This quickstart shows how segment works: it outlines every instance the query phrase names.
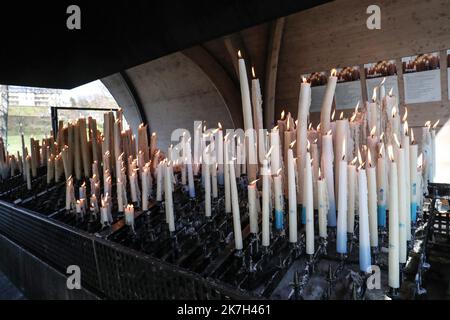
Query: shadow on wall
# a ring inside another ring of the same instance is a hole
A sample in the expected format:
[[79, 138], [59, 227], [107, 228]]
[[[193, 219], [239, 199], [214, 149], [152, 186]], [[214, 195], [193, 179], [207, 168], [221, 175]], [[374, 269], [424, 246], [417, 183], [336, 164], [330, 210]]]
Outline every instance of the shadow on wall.
[[441, 129], [436, 136], [436, 174], [435, 181], [439, 183], [450, 183], [450, 118]]

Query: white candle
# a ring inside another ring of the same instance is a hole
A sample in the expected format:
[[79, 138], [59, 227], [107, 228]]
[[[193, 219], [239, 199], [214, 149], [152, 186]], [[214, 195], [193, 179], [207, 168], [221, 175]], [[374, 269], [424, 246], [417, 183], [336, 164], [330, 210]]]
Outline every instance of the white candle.
[[164, 195], [165, 193], [165, 201], [166, 221], [169, 226], [169, 231], [174, 233], [175, 229], [174, 211], [173, 204], [173, 200], [172, 187], [171, 176], [170, 163], [166, 163], [168, 164], [164, 165], [165, 169], [165, 175], [164, 180], [165, 190]]
[[328, 200], [328, 215], [327, 220], [328, 226], [332, 227], [336, 227], [336, 207], [334, 189], [334, 183], [333, 160], [333, 143], [331, 133], [326, 135], [322, 136], [322, 149], [321, 166], [324, 171], [324, 176], [326, 181]]
[[274, 127], [270, 133], [271, 151], [270, 157], [271, 161], [271, 170], [272, 174], [276, 173], [282, 168], [281, 165], [280, 143], [280, 138], [279, 131], [277, 127]]
[[[408, 211], [406, 207], [406, 180], [405, 155], [403, 146], [400, 145], [397, 151], [398, 174], [399, 212], [399, 257], [400, 263], [406, 263], [407, 257], [407, 234], [406, 227], [407, 213]], [[390, 213], [392, 210], [390, 207]]]
[[282, 185], [282, 178], [281, 171], [279, 170], [273, 179], [274, 189], [274, 203], [275, 203], [274, 207], [275, 213], [275, 226], [276, 230], [280, 230], [284, 229], [284, 204]]
[[[339, 191], [338, 196], [338, 206], [337, 229], [337, 234], [336, 249], [338, 253], [345, 254], [347, 253], [347, 182], [347, 162], [345, 159], [345, 153], [340, 160], [338, 164], [339, 168], [339, 183], [338, 187]], [[345, 150], [345, 139], [341, 149]]]
[[318, 196], [318, 209], [319, 231], [319, 236], [322, 238], [326, 239], [327, 237], [327, 223], [328, 207], [329, 203], [327, 197], [327, 189], [325, 180], [321, 176], [319, 172], [319, 178], [317, 182]]
[[347, 169], [348, 189], [348, 193], [347, 228], [347, 232], [353, 234], [354, 232], [355, 211], [356, 199], [356, 189], [357, 185], [356, 174], [356, 167], [355, 165], [357, 158], [354, 158], [350, 164], [348, 164]]
[[[342, 158], [346, 155], [347, 135], [348, 119], [343, 119], [343, 115], [341, 112], [341, 118], [335, 122], [335, 145], [334, 160], [335, 168], [334, 166], [335, 172], [335, 195], [339, 201], [339, 192], [342, 190], [339, 188], [340, 184], [340, 170], [341, 166], [339, 164], [342, 160]], [[347, 163], [344, 170], [347, 171]]]
[[135, 206], [128, 204], [125, 209], [125, 221], [126, 225], [130, 226], [132, 229], [133, 231], [134, 229], [134, 207]]
[[411, 194], [410, 189], [411, 191], [410, 174], [410, 145], [408, 132], [409, 130], [407, 121], [404, 121], [404, 130], [402, 138], [402, 145], [404, 150], [404, 154], [405, 178], [404, 176], [405, 182], [405, 202], [406, 200], [405, 207], [407, 212], [406, 215], [406, 233], [407, 241], [411, 241]]
[[164, 175], [163, 163], [161, 162], [160, 162], [157, 167], [157, 184], [156, 197], [156, 201], [161, 202], [162, 200], [163, 191]]
[[292, 147], [288, 151], [288, 177], [289, 209], [289, 242], [293, 243], [297, 243], [298, 239], [297, 222], [297, 209], [296, 188], [296, 184], [295, 163], [295, 159], [294, 159]]
[[311, 143], [311, 156], [313, 160], [312, 168], [313, 172], [313, 195], [314, 209], [318, 209], [318, 199], [317, 186], [317, 182], [319, 175], [319, 169], [320, 161], [318, 151], [318, 147], [317, 143], [313, 143], [312, 145]]
[[224, 185], [224, 164], [223, 147], [224, 149], [223, 142], [223, 132], [221, 124], [219, 122], [218, 127], [219, 125], [219, 129], [217, 132], [217, 153], [218, 173], [218, 182], [220, 185]]
[[258, 216], [256, 203], [257, 199], [257, 191], [256, 184], [256, 180], [250, 183], [247, 188], [248, 192], [248, 208], [249, 212], [250, 228], [250, 233], [251, 233], [257, 236], [259, 227], [258, 226]]
[[359, 200], [359, 249], [360, 271], [368, 273], [371, 267], [370, 242], [369, 219], [368, 212], [368, 198], [367, 181], [366, 172], [361, 166], [358, 173]]
[[186, 162], [188, 178], [188, 184], [189, 194], [190, 198], [195, 198], [195, 194], [194, 177], [192, 163], [191, 143], [191, 139], [189, 138], [186, 142], [185, 144], [186, 156], [185, 160]]
[[[333, 69], [327, 83], [326, 89], [324, 97], [321, 108], [321, 129], [322, 137], [327, 134], [327, 132], [331, 129], [330, 120], [331, 109], [333, 101], [337, 80], [336, 73], [336, 69]], [[327, 186], [335, 181], [329, 181], [326, 177], [327, 181]]]
[[262, 246], [266, 247], [270, 246], [270, 210], [269, 206], [270, 196], [270, 180], [271, 176], [270, 173], [270, 169], [268, 165], [268, 160], [264, 159], [263, 162], [262, 173], [263, 179], [262, 188], [263, 192], [262, 199]]
[[377, 202], [377, 190], [376, 173], [376, 169], [373, 165], [371, 153], [369, 149], [368, 154], [368, 161], [366, 167], [367, 174], [368, 192], [368, 206], [370, 238], [370, 243], [371, 247], [378, 247], [378, 229]]
[[72, 208], [72, 206], [75, 200], [73, 183], [73, 179], [71, 176], [67, 179], [66, 184], [66, 207], [65, 205], [66, 210], [71, 210]]
[[235, 170], [233, 160], [231, 160], [228, 165], [230, 174], [229, 173], [232, 201], [233, 223], [233, 230], [236, 250], [242, 250], [243, 246], [242, 237], [242, 233], [240, 215], [238, 193], [236, 182]]
[[[305, 165], [305, 159], [307, 144], [307, 123], [311, 101], [311, 89], [310, 82], [309, 84], [304, 77], [300, 87], [298, 107], [296, 138], [297, 144], [297, 168], [298, 172], [302, 173]], [[300, 187], [297, 194], [298, 198], [298, 203], [302, 204], [302, 193]], [[299, 174], [298, 178], [298, 182], [299, 186], [303, 187], [303, 174]]]
[[148, 204], [149, 188], [148, 184], [149, 174], [149, 167], [147, 166], [143, 166], [143, 170], [141, 179], [142, 181], [142, 210], [146, 211], [147, 209], [148, 211]]
[[398, 182], [397, 165], [394, 159], [392, 148], [391, 144], [388, 148], [389, 152], [390, 164], [389, 176], [390, 184], [389, 211], [389, 245], [388, 276], [389, 286], [392, 288], [399, 288], [399, 221]]
[[204, 149], [203, 156], [204, 173], [205, 187], [205, 216], [207, 217], [211, 217], [211, 186], [210, 167], [209, 146]]
[[302, 209], [305, 215], [306, 229], [306, 253], [310, 255], [314, 255], [314, 219], [313, 198], [312, 173], [310, 152], [307, 152], [306, 155], [304, 173], [303, 198], [303, 204]]
[[377, 199], [378, 203], [377, 207], [378, 215], [378, 226], [382, 227], [386, 227], [386, 219], [387, 199], [386, 195], [387, 191], [386, 170], [386, 164], [384, 152], [384, 144], [381, 144], [380, 149], [379, 156], [377, 160], [377, 168], [376, 166], [377, 174]]
[[[224, 189], [225, 197], [225, 213], [230, 213], [232, 212], [231, 203], [231, 195], [230, 182], [230, 178], [229, 165], [226, 165], [224, 174], [225, 180], [225, 185]], [[230, 163], [229, 162], [230, 154], [230, 141], [228, 138], [228, 134], [225, 138], [224, 147], [224, 159], [226, 164]]]
[[418, 145], [415, 143], [413, 130], [411, 128], [411, 145], [409, 146], [410, 166], [410, 177], [411, 185], [410, 183], [411, 211], [411, 220], [415, 225], [416, 220], [416, 216], [418, 204], [418, 197], [420, 193], [418, 187], [417, 161], [418, 149]]

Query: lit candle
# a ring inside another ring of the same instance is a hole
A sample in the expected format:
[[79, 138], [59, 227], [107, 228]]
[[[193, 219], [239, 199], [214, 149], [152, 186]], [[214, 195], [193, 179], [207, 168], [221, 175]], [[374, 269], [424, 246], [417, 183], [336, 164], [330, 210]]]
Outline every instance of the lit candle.
[[283, 198], [282, 181], [281, 168], [274, 177], [273, 179], [274, 189], [274, 197], [275, 207], [274, 205], [275, 213], [275, 228], [278, 230], [283, 230], [284, 228], [284, 211]]
[[[406, 181], [405, 177], [406, 173], [405, 166], [405, 155], [403, 146], [398, 142], [396, 135], [394, 135], [397, 145], [397, 152], [398, 174], [398, 191], [399, 195], [398, 199], [399, 203], [398, 205], [399, 211], [399, 256], [400, 263], [406, 263], [407, 257], [407, 236], [406, 227], [407, 213], [408, 209], [406, 207]], [[392, 210], [390, 207], [390, 213]]]
[[134, 203], [138, 202], [137, 183], [137, 177], [136, 172], [133, 172], [129, 177], [130, 184], [131, 198], [132, 202]]
[[339, 169], [339, 177], [338, 179], [339, 183], [338, 187], [339, 191], [338, 196], [338, 206], [337, 229], [337, 239], [336, 243], [337, 247], [337, 252], [343, 254], [347, 254], [347, 182], [347, 162], [345, 159], [345, 149], [346, 147], [344, 138], [342, 145], [342, 148], [340, 153], [342, 156], [338, 163]]
[[[373, 90], [373, 94], [371, 102], [368, 103], [368, 124], [370, 129], [375, 128], [376, 132], [380, 132], [380, 128], [378, 119], [379, 117], [378, 113], [377, 94], [377, 88], [379, 87], [375, 86]], [[376, 153], [371, 153], [374, 154]]]
[[414, 136], [413, 129], [411, 129], [411, 145], [409, 146], [410, 166], [410, 176], [411, 186], [410, 190], [411, 204], [411, 219], [413, 224], [415, 224], [418, 204], [418, 197], [420, 193], [418, 187], [417, 161], [418, 153], [418, 146], [415, 141]]
[[370, 149], [368, 151], [367, 164], [366, 168], [367, 174], [368, 199], [369, 228], [370, 238], [370, 243], [371, 247], [378, 247], [378, 226], [377, 194], [376, 169], [373, 165], [372, 159], [372, 155]]
[[[225, 197], [225, 213], [232, 213], [231, 200], [230, 178], [229, 176], [230, 174], [229, 170], [229, 166], [230, 165], [226, 165], [224, 174], [225, 180], [225, 185], [224, 189]], [[230, 139], [228, 139], [228, 134], [227, 134], [224, 139], [224, 160], [226, 164], [230, 163], [229, 162], [230, 154]]]
[[361, 164], [359, 168], [358, 176], [359, 198], [359, 257], [360, 271], [367, 273], [370, 271], [371, 266], [370, 243], [369, 219], [368, 212], [368, 198], [367, 181], [366, 172], [363, 168], [363, 164]]
[[240, 217], [239, 205], [238, 192], [236, 182], [235, 170], [233, 160], [230, 160], [229, 165], [231, 194], [232, 200], [233, 224], [233, 230], [235, 242], [235, 246], [236, 250], [242, 250], [243, 246], [242, 237], [242, 233]]
[[270, 134], [271, 150], [270, 156], [271, 162], [271, 167], [272, 173], [275, 173], [282, 169], [281, 164], [280, 143], [280, 137], [278, 127], [274, 127], [271, 132]]
[[[335, 182], [335, 194], [337, 199], [339, 199], [339, 192], [342, 190], [339, 188], [340, 182], [339, 183], [340, 176], [340, 170], [341, 166], [339, 164], [342, 160], [342, 158], [346, 156], [347, 137], [348, 123], [348, 119], [344, 119], [343, 114], [341, 112], [340, 119], [335, 121], [335, 129], [334, 138], [335, 144], [334, 142], [335, 148], [334, 156]], [[345, 166], [345, 171], [347, 171], [347, 163]]]
[[328, 202], [326, 182], [322, 176], [319, 168], [319, 177], [317, 182], [318, 196], [318, 208], [319, 236], [324, 239], [328, 238], [327, 237], [327, 219], [329, 202]]
[[435, 181], [436, 177], [436, 129], [440, 121], [440, 119], [438, 119], [433, 125], [430, 133], [431, 135], [431, 177], [430, 181], [433, 182]]
[[142, 179], [141, 177], [142, 183], [142, 210], [144, 211], [148, 210], [148, 198], [150, 193], [149, 192], [149, 184], [148, 186], [149, 180], [149, 166], [145, 165], [143, 168], [142, 175]]
[[[311, 88], [310, 83], [306, 82], [306, 78], [303, 78], [301, 83], [299, 96], [298, 109], [296, 138], [297, 144], [297, 168], [298, 172], [302, 173], [305, 165], [305, 159], [307, 144], [307, 119], [308, 119], [311, 102]], [[302, 194], [300, 187], [297, 194], [298, 198], [297, 201], [300, 205], [302, 202]], [[303, 174], [298, 174], [298, 184], [303, 187]]]
[[398, 182], [397, 165], [394, 159], [393, 149], [391, 144], [388, 148], [390, 163], [389, 177], [390, 183], [389, 212], [389, 232], [388, 277], [389, 286], [392, 288], [399, 288], [399, 224], [399, 207]]
[[306, 158], [304, 172], [303, 198], [303, 205], [302, 209], [305, 215], [306, 229], [306, 253], [310, 255], [314, 255], [314, 218], [313, 199], [312, 172], [311, 163], [311, 159], [309, 151], [306, 154]]
[[86, 184], [84, 181], [83, 183], [79, 188], [79, 199], [82, 200], [86, 200]]
[[347, 228], [347, 232], [353, 234], [354, 232], [355, 211], [356, 199], [356, 189], [357, 185], [356, 174], [356, 163], [357, 159], [356, 157], [348, 164], [347, 168], [348, 188], [348, 193]]
[[[326, 89], [321, 109], [321, 128], [322, 138], [326, 135], [331, 128], [330, 121], [331, 108], [332, 106], [336, 85], [337, 82], [336, 71], [337, 70], [333, 69], [327, 83]], [[329, 181], [327, 177], [327, 186], [335, 181]]]
[[212, 195], [213, 199], [217, 199], [218, 197], [218, 186], [217, 171], [218, 167], [217, 163], [214, 163], [210, 165], [211, 178], [212, 190]]
[[162, 200], [164, 177], [163, 164], [164, 163], [160, 162], [157, 167], [157, 184], [156, 197], [156, 201], [161, 202]]
[[195, 193], [194, 178], [192, 162], [191, 144], [191, 140], [189, 137], [185, 143], [186, 156], [185, 160], [186, 160], [187, 171], [188, 177], [188, 186], [189, 194], [190, 198], [195, 198]]
[[250, 233], [254, 234], [256, 236], [258, 233], [258, 216], [256, 204], [257, 198], [257, 191], [256, 184], [257, 180], [255, 180], [250, 183], [247, 188], [248, 192], [248, 208], [249, 212], [250, 228]]
[[71, 176], [67, 179], [66, 184], [66, 207], [65, 205], [66, 210], [71, 210], [74, 202], [75, 201], [74, 188], [73, 183], [73, 179]]
[[270, 174], [270, 170], [267, 159], [263, 160], [262, 171], [261, 173], [263, 177], [262, 189], [263, 193], [262, 198], [262, 245], [267, 248], [270, 244], [270, 210], [269, 206], [270, 196], [270, 180], [271, 176]]
[[378, 194], [377, 198], [378, 202], [377, 208], [378, 212], [378, 226], [382, 227], [386, 227], [386, 209], [387, 201], [386, 192], [387, 188], [386, 173], [386, 163], [384, 155], [384, 142], [380, 146], [379, 156], [377, 160], [377, 168], [376, 166], [377, 174], [377, 192]]
[[210, 167], [210, 163], [209, 146], [204, 149], [203, 154], [204, 177], [205, 183], [204, 190], [205, 188], [205, 216], [207, 217], [211, 217], [211, 186]]
[[408, 123], [405, 117], [405, 121], [403, 123], [403, 127], [402, 144], [404, 151], [404, 158], [405, 174], [404, 178], [405, 188], [405, 202], [406, 200], [405, 207], [407, 212], [405, 217], [406, 221], [406, 233], [407, 241], [411, 241], [411, 194], [410, 189], [411, 191], [410, 176], [410, 149], [409, 132]]
[[54, 155], [52, 154], [50, 154], [50, 155], [47, 162], [47, 184], [49, 184], [53, 181], [54, 177], [55, 159]]
[[336, 227], [336, 208], [334, 188], [333, 158], [333, 144], [331, 132], [329, 130], [327, 135], [322, 136], [322, 149], [321, 166], [324, 171], [324, 176], [326, 181], [328, 200], [328, 213], [327, 222], [329, 227]]
[[288, 177], [289, 209], [289, 243], [297, 243], [298, 239], [297, 222], [297, 211], [296, 188], [296, 183], [295, 164], [295, 160], [293, 154], [293, 147], [296, 141], [292, 142], [288, 151]]
[[134, 207], [132, 204], [128, 204], [125, 209], [125, 224], [129, 226], [130, 226], [131, 229], [134, 230]]
[[223, 147], [224, 149], [223, 142], [223, 132], [221, 123], [219, 121], [218, 125], [217, 138], [217, 153], [218, 173], [218, 182], [220, 185], [224, 185], [224, 164]]
[[166, 217], [166, 221], [168, 224], [170, 233], [175, 231], [175, 222], [174, 215], [172, 187], [170, 164], [171, 163], [167, 163], [164, 167], [165, 167], [165, 176], [164, 180], [165, 192], [164, 191], [165, 197], [165, 205]]

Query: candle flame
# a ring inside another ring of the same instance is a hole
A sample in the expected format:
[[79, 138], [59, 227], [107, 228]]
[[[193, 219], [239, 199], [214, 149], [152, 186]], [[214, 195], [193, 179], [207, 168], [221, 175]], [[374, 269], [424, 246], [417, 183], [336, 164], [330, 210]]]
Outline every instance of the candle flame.
[[294, 140], [294, 141], [290, 143], [289, 147], [292, 149], [296, 143], [296, 140]]
[[308, 130], [311, 130], [312, 128], [312, 124], [310, 121], [308, 128]]
[[391, 97], [393, 96], [393, 88], [392, 86], [388, 94], [390, 98]]
[[404, 135], [407, 136], [408, 136], [409, 128], [408, 123], [406, 120], [404, 123]]
[[358, 168], [358, 171], [363, 170], [363, 168], [365, 164], [365, 162], [363, 162], [363, 164], [362, 162]]
[[431, 121], [426, 121], [425, 124], [426, 127], [430, 128], [431, 126]]
[[317, 130], [319, 132], [321, 127], [321, 123], [319, 123], [316, 128], [316, 132]]
[[256, 79], [255, 70], [254, 66], [252, 66], [251, 69], [253, 78]]
[[331, 115], [331, 120], [334, 121], [335, 115], [336, 110], [334, 108], [333, 111]]
[[241, 59], [242, 58], [241, 51], [242, 50], [238, 50], [238, 58]]
[[335, 77], [337, 72], [337, 71], [334, 67], [331, 71], [331, 77]]
[[344, 160], [346, 152], [346, 139], [343, 139], [342, 148], [343, 159], [341, 160]]
[[376, 102], [377, 98], [377, 91], [378, 87], [374, 87], [373, 89], [372, 102]]
[[357, 114], [356, 115], [355, 111], [350, 119], [350, 122], [354, 122], [356, 118]]
[[355, 165], [358, 159], [358, 157], [354, 157], [354, 158], [350, 163], [351, 165]]
[[405, 110], [402, 120], [404, 122], [408, 121], [407, 120], [408, 114], [408, 110], [406, 106], [405, 105]]
[[383, 86], [386, 80], [386, 77], [384, 77], [379, 86], [381, 86], [379, 87]]
[[436, 129], [440, 121], [440, 119], [439, 119], [433, 124], [432, 128], [435, 129]]
[[394, 162], [394, 158], [393, 147], [394, 146], [390, 145], [388, 147], [388, 153], [389, 159], [393, 162]]
[[344, 114], [342, 111], [340, 114], [340, 120], [343, 120], [344, 118]]
[[376, 126], [373, 126], [373, 127], [370, 132], [370, 136], [373, 138], [376, 132]]
[[316, 138], [313, 142], [313, 144], [317, 144], [318, 140], [318, 138]]
[[327, 133], [327, 135], [331, 135], [332, 134], [332, 130], [330, 129]]
[[372, 161], [370, 149], [369, 148], [367, 153], [368, 163], [369, 167], [372, 167]]
[[256, 184], [259, 179], [255, 179], [257, 180], [253, 180], [252, 183], [251, 181], [249, 185], [253, 185], [252, 186]]
[[358, 156], [357, 154], [359, 164], [361, 165], [363, 161], [361, 153], [360, 148], [358, 148]]
[[379, 149], [379, 154], [378, 152], [379, 158], [383, 158], [384, 147], [384, 143], [381, 143]]
[[392, 111], [391, 113], [393, 118], [395, 118], [397, 114], [397, 110], [396, 106], [393, 106]]
[[394, 139], [398, 147], [401, 148], [401, 145], [397, 136], [395, 132], [394, 135], [393, 133]]
[[355, 111], [354, 111], [356, 115], [359, 111], [358, 111], [360, 104], [360, 102], [359, 99], [355, 107]]
[[274, 146], [271, 146], [268, 152], [265, 157], [267, 159], [269, 159], [273, 150]]
[[380, 136], [380, 141], [383, 141], [385, 133], [383, 131]]
[[307, 83], [307, 78], [303, 76], [302, 77], [302, 83]]
[[218, 127], [221, 131], [222, 129], [222, 125], [219, 121], [218, 123]]
[[285, 113], [284, 109], [281, 113], [281, 120], [284, 120], [285, 118]]
[[310, 150], [310, 142], [311, 141], [307, 140], [307, 152], [311, 151]]
[[319, 166], [318, 171], [318, 179], [321, 180], [322, 178], [321, 169]]
[[422, 168], [423, 164], [423, 153], [421, 153], [418, 158], [418, 163], [417, 167], [418, 169]]
[[415, 144], [415, 142], [414, 131], [412, 127], [410, 131], [411, 131], [411, 144]]

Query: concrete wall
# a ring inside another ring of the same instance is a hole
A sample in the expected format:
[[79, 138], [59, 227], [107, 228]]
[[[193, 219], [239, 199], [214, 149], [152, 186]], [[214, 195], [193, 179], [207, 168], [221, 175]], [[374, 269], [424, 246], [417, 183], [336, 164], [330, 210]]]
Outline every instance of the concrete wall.
[[[234, 127], [229, 111], [222, 97], [210, 80], [201, 69], [182, 53], [176, 53], [127, 70], [126, 72], [142, 103], [150, 128], [151, 132], [158, 132], [158, 146], [165, 150], [170, 144], [170, 136], [173, 130], [179, 128], [185, 128], [193, 132], [194, 120], [205, 120], [208, 127], [217, 127], [217, 123], [221, 122], [225, 129]], [[116, 99], [119, 105], [124, 108], [126, 117], [132, 127], [137, 129], [140, 120], [136, 123], [135, 119], [138, 115], [131, 98], [129, 92], [117, 76], [113, 75], [102, 80], [105, 85]]]

